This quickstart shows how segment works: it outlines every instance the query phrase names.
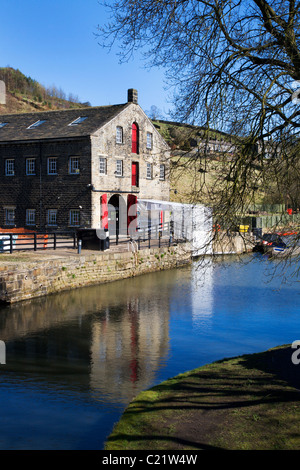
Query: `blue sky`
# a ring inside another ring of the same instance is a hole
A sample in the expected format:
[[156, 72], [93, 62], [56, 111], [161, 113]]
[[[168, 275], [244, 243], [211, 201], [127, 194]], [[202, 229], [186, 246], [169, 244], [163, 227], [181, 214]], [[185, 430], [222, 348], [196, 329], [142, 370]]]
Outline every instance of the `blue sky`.
[[109, 53], [100, 46], [96, 37], [97, 27], [105, 22], [107, 12], [98, 0], [0, 0], [1, 25], [0, 30], [0, 66], [17, 68], [26, 75], [38, 81], [45, 86], [55, 85], [67, 94], [71, 93], [77, 96], [81, 102], [89, 101], [93, 106], [113, 104], [127, 102], [127, 88], [137, 88], [139, 95], [139, 103], [146, 112], [153, 105], [158, 106], [166, 115], [171, 106], [168, 99], [168, 94], [165, 90], [164, 74], [162, 70], [153, 69], [149, 71], [145, 69], [143, 61], [138, 57], [129, 63], [120, 65], [116, 49]]

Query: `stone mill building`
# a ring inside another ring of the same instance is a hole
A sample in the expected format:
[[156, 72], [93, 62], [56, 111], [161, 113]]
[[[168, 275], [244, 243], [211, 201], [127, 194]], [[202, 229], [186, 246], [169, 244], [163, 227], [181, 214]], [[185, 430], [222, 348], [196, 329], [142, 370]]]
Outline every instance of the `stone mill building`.
[[130, 218], [128, 209], [140, 199], [169, 200], [169, 147], [139, 105], [136, 89], [129, 89], [126, 103], [114, 105], [32, 113], [0, 115], [0, 227], [7, 229], [15, 227], [22, 227], [36, 231], [55, 231], [79, 228], [104, 228], [112, 219], [119, 221], [119, 213], [126, 214], [127, 224]]

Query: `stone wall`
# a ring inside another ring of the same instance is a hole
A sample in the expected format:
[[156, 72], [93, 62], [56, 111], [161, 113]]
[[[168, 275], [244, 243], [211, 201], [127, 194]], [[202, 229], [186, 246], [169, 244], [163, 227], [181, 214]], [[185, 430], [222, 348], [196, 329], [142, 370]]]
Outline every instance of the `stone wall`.
[[130, 252], [90, 252], [86, 249], [80, 254], [75, 253], [64, 257], [49, 257], [45, 259], [41, 256], [39, 260], [32, 260], [9, 262], [0, 264], [0, 302], [10, 303], [58, 292], [135, 276], [154, 271], [174, 268], [191, 262], [191, 253], [189, 244], [182, 244], [176, 246], [145, 249], [136, 253]]
[[241, 254], [246, 253], [252, 251], [255, 244], [255, 239], [253, 235], [246, 233], [242, 235], [237, 232], [234, 236], [229, 236], [222, 234], [219, 239], [217, 237], [213, 242], [213, 252], [215, 255], [222, 254]]

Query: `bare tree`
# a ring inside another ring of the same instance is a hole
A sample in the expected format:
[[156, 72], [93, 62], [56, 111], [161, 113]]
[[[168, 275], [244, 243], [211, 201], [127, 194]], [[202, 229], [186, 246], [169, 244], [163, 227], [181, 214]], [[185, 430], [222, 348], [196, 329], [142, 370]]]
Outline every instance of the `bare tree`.
[[135, 50], [142, 50], [149, 66], [165, 68], [167, 81], [174, 90], [174, 116], [178, 120], [201, 126], [207, 130], [207, 140], [211, 129], [217, 129], [233, 136], [235, 149], [234, 157], [224, 164], [215, 181], [213, 188], [207, 188], [204, 177], [198, 191], [207, 190], [207, 202], [213, 206], [216, 223], [227, 229], [237, 223], [237, 215], [242, 214], [253, 198], [258, 187], [264, 185], [276, 184], [275, 175], [288, 178], [298, 158], [299, 148], [298, 138], [300, 109], [297, 89], [300, 85], [300, 53], [299, 45], [300, 33], [299, 0], [147, 0], [118, 0], [105, 5], [111, 11], [111, 21], [98, 30], [102, 44], [109, 47], [116, 43], [120, 45], [121, 60], [128, 60]]
[[155, 120], [163, 119], [163, 114], [161, 110], [155, 105], [151, 105], [150, 110], [146, 111], [146, 113], [150, 119]]

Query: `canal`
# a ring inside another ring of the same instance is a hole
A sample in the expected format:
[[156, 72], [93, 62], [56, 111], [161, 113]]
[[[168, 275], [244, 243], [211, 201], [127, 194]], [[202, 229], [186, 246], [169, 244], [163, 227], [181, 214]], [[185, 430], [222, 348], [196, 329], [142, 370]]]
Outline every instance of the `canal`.
[[[208, 259], [205, 267], [197, 261], [190, 266], [146, 275], [113, 283], [74, 290], [0, 308], [0, 339], [6, 344], [6, 364], [0, 364], [0, 449], [103, 449], [105, 440], [130, 400], [141, 391], [175, 375], [222, 358], [261, 351], [299, 339], [299, 313], [300, 287], [298, 282], [281, 284], [281, 274], [275, 271], [276, 262], [260, 256], [246, 255], [240, 260], [230, 256], [225, 262]], [[284, 269], [285, 276], [289, 278], [291, 266]]]

